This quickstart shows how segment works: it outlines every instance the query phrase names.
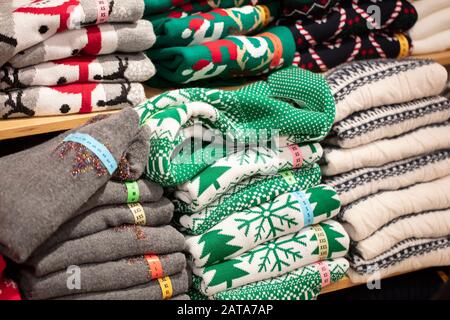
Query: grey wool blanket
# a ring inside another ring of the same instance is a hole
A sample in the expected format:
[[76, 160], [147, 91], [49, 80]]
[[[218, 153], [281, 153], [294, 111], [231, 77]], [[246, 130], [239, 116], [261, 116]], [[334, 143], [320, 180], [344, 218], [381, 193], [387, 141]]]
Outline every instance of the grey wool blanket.
[[[49, 238], [62, 224], [74, 216], [82, 205], [88, 201], [111, 177], [118, 170], [118, 176], [125, 176], [133, 166], [143, 169], [148, 151], [147, 144], [149, 133], [145, 127], [139, 128], [139, 116], [133, 109], [128, 108], [118, 113], [71, 131], [70, 134], [56, 137], [52, 141], [23, 152], [0, 158], [0, 171], [3, 175], [0, 197], [0, 252], [18, 263], [25, 262], [36, 248]], [[142, 163], [127, 164], [119, 165], [119, 161], [126, 162], [127, 159], [141, 159]], [[137, 153], [132, 157], [130, 153]]]
[[178, 252], [182, 252], [185, 247], [185, 240], [181, 233], [170, 226], [159, 227], [133, 226], [123, 226], [115, 228], [109, 229], [81, 238], [64, 242], [56, 246], [49, 251], [37, 251], [25, 264], [30, 266], [34, 272], [35, 276], [40, 277], [50, 273], [63, 270], [70, 266], [75, 265], [80, 266], [84, 264], [99, 263], [116, 260], [132, 256], [137, 256], [150, 253], [158, 255]]
[[[189, 280], [187, 271], [183, 269], [183, 271], [175, 275], [169, 277], [171, 291], [163, 293], [162, 284], [159, 278], [148, 283], [125, 289], [112, 291], [98, 292], [61, 297], [62, 300], [155, 300], [170, 299], [185, 294], [188, 290], [188, 286]], [[186, 297], [180, 297], [181, 300], [186, 300]]]
[[173, 216], [174, 206], [167, 198], [161, 198], [161, 200], [151, 203], [135, 203], [97, 207], [74, 218], [60, 227], [55, 234], [50, 237], [38, 250], [41, 251], [48, 250], [60, 243], [100, 232], [107, 229], [124, 225], [141, 225], [153, 227], [163, 226], [169, 224]]
[[78, 269], [80, 277], [79, 288], [71, 286], [71, 290], [67, 284], [71, 281], [70, 276], [73, 272], [62, 271], [53, 273], [43, 277], [36, 277], [31, 273], [27, 271], [22, 271], [20, 281], [20, 285], [23, 295], [28, 299], [36, 300], [57, 298], [70, 295], [120, 290], [145, 284], [160, 277], [171, 276], [181, 272], [186, 268], [186, 259], [184, 253], [174, 253], [172, 254], [157, 256], [157, 263], [159, 267], [151, 267], [151, 262], [147, 261], [147, 256], [140, 256], [127, 258], [103, 263], [82, 265]]

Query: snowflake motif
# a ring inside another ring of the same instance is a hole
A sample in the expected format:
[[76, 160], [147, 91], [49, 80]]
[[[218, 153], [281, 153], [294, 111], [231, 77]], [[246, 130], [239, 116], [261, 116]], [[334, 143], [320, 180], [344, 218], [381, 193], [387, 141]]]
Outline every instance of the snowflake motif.
[[288, 228], [298, 225], [294, 218], [289, 218], [289, 214], [280, 214], [283, 210], [288, 209], [297, 210], [296, 204], [299, 202], [296, 200], [292, 200], [292, 195], [288, 195], [287, 201], [280, 205], [279, 206], [280, 200], [276, 200], [272, 202], [263, 204], [246, 211], [247, 216], [255, 215], [256, 216], [250, 219], [239, 218], [234, 221], [241, 223], [238, 227], [239, 231], [244, 228], [244, 233], [247, 237], [251, 228], [254, 224], [256, 233], [254, 239], [255, 242], [261, 241], [265, 235], [264, 239], [274, 238], [278, 237], [278, 232], [282, 232], [286, 229], [281, 227], [287, 225]]
[[279, 273], [285, 267], [290, 267], [290, 260], [296, 261], [303, 258], [300, 251], [295, 251], [290, 245], [296, 243], [306, 247], [307, 244], [302, 240], [308, 237], [303, 234], [295, 233], [294, 235], [284, 240], [277, 239], [266, 242], [264, 245], [243, 255], [242, 258], [248, 258], [248, 263], [251, 264], [257, 255], [261, 254], [258, 272], [267, 272], [271, 264], [272, 266], [269, 272], [273, 272], [276, 268]]

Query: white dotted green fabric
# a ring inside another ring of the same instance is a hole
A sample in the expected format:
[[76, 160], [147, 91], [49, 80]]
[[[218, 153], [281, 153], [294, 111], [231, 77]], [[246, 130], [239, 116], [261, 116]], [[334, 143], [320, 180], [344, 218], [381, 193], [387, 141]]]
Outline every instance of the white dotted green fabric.
[[[187, 139], [182, 130], [192, 127], [195, 120], [199, 121], [207, 128], [218, 130], [236, 142], [245, 142], [249, 131], [264, 130], [264, 137], [270, 141], [276, 136], [281, 137], [279, 146], [322, 140], [328, 133], [335, 118], [335, 103], [329, 87], [323, 76], [295, 67], [290, 67], [276, 72], [269, 76], [267, 81], [258, 82], [237, 91], [226, 91], [214, 89], [191, 88], [166, 92], [136, 107], [141, 117], [141, 124], [151, 127], [151, 147], [146, 175], [151, 180], [166, 186], [175, 186], [187, 182], [207, 167], [211, 156], [215, 156], [219, 151], [216, 146], [209, 146], [187, 155], [174, 153], [179, 145]], [[183, 161], [183, 157], [192, 158], [190, 162]]]

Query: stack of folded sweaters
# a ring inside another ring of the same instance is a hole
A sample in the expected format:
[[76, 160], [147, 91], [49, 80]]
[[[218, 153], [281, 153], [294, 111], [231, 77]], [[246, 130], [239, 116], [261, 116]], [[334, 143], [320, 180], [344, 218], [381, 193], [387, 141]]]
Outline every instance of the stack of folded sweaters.
[[148, 56], [154, 61], [157, 71], [156, 77], [149, 82], [152, 86], [170, 86], [188, 84], [194, 81], [202, 81], [206, 84], [212, 78], [220, 79], [225, 84], [230, 84], [231, 79], [238, 77], [261, 75], [291, 64], [294, 56], [295, 46], [292, 35], [286, 27], [265, 28], [278, 18], [280, 10], [280, 2], [271, 0], [253, 1], [248, 0], [236, 1], [232, 0], [218, 1], [176, 1], [177, 6], [172, 6], [171, 1], [147, 1], [146, 19], [153, 23], [156, 36], [155, 48], [147, 52]]
[[145, 20], [140, 20], [144, 13], [144, 0], [31, 0], [19, 6], [10, 1], [0, 3], [0, 118], [9, 118], [84, 113], [129, 107], [133, 107], [145, 99], [144, 87], [138, 82], [143, 82], [151, 78], [155, 73], [153, 63], [142, 53], [154, 44], [155, 40], [152, 24]]
[[447, 79], [446, 69], [437, 63], [427, 60], [388, 60], [358, 61], [343, 65], [329, 72], [327, 78], [336, 101], [337, 114], [335, 123], [327, 140], [329, 146], [324, 149], [323, 173], [326, 177], [323, 182], [334, 187], [340, 197], [343, 209], [338, 217], [349, 234], [353, 244], [349, 256], [351, 268], [349, 275], [352, 281], [357, 282], [380, 279], [397, 273], [402, 273], [428, 267], [450, 264], [450, 141], [450, 101], [445, 97], [439, 96], [445, 86]]
[[450, 1], [446, 0], [419, 0], [414, 2], [418, 15], [418, 21], [410, 33], [411, 38], [413, 42], [413, 54], [425, 54], [443, 51], [450, 49], [450, 21], [449, 17], [450, 13]]
[[142, 122], [151, 129], [149, 162], [146, 174], [147, 178], [172, 189], [176, 207], [176, 222], [187, 237], [187, 249], [191, 257], [194, 276], [195, 299], [200, 296], [212, 299], [311, 299], [317, 296], [321, 288], [343, 277], [348, 267], [348, 262], [342, 258], [347, 254], [349, 239], [343, 227], [337, 222], [329, 219], [337, 215], [340, 208], [340, 201], [333, 189], [325, 185], [319, 185], [321, 177], [318, 161], [322, 155], [322, 148], [317, 142], [326, 136], [334, 120], [335, 106], [330, 90], [323, 76], [295, 67], [290, 67], [270, 75], [267, 81], [260, 81], [234, 92], [199, 88], [175, 90], [158, 96], [138, 107]]
[[0, 255], [0, 301], [5, 300], [21, 300], [21, 297], [16, 283], [12, 280], [8, 279], [4, 276], [4, 272], [6, 268], [6, 262], [3, 257], [4, 256]]
[[304, 1], [286, 0], [284, 16], [280, 19], [279, 24], [288, 26], [294, 36], [297, 50], [294, 60], [294, 64], [306, 69], [319, 72], [323, 72], [340, 64], [354, 60], [362, 60], [376, 58], [392, 58], [409, 56], [411, 49], [411, 41], [405, 32], [413, 26], [417, 19], [417, 13], [412, 4], [405, 0], [388, 0], [382, 1], [360, 0], [345, 0], [341, 1], [325, 0], [308, 0]]
[[[169, 224], [173, 214], [173, 204], [162, 196], [163, 190], [161, 186], [139, 179], [143, 174], [149, 150], [149, 128], [139, 126], [139, 115], [132, 108], [127, 108], [112, 116], [98, 116], [83, 126], [67, 132], [31, 149], [0, 159], [0, 169], [7, 174], [2, 182], [5, 188], [0, 195], [0, 251], [19, 264], [20, 270], [19, 280], [22, 293], [27, 299], [168, 299], [173, 297], [184, 298], [189, 284], [184, 253], [185, 244], [184, 237]], [[26, 195], [21, 199], [16, 198], [21, 194]]]

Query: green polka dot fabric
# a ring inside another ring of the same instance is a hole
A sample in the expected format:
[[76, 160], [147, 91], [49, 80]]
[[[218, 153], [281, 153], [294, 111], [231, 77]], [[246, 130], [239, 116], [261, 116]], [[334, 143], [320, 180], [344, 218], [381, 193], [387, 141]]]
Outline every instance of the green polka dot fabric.
[[[220, 292], [209, 297], [201, 293], [193, 288], [188, 294], [192, 300], [205, 300], [209, 299], [218, 300], [315, 300], [322, 289], [333, 283], [337, 282], [343, 278], [349, 268], [349, 262], [344, 258], [330, 259], [322, 262], [311, 264], [288, 273], [282, 276], [256, 282], [237, 288]], [[194, 276], [194, 286], [198, 287], [202, 279]]]
[[175, 216], [175, 220], [183, 229], [185, 233], [196, 235], [202, 234], [219, 223], [225, 218], [236, 212], [242, 211], [272, 200], [282, 194], [299, 190], [305, 190], [319, 184], [322, 176], [319, 165], [315, 164], [308, 168], [304, 168], [300, 170], [286, 171], [274, 175], [264, 176], [254, 176], [241, 182], [235, 184], [225, 192], [215, 201], [199, 212], [194, 212], [190, 211], [190, 207], [181, 201], [175, 201], [176, 209]]
[[190, 180], [216, 160], [227, 155], [222, 146], [211, 143], [189, 152], [179, 150], [183, 143], [191, 138], [189, 131], [195, 127], [195, 123], [209, 130], [217, 131], [230, 142], [241, 144], [249, 139], [249, 132], [253, 133], [256, 140], [260, 142], [277, 140], [279, 147], [321, 140], [327, 135], [334, 121], [335, 113], [335, 103], [329, 87], [323, 76], [295, 67], [289, 67], [274, 73], [265, 81], [257, 82], [238, 91], [227, 91], [215, 89], [194, 88], [169, 91], [151, 99], [135, 108], [140, 114], [142, 124], [151, 128], [149, 161], [146, 173], [147, 178], [166, 187], [179, 185]]

